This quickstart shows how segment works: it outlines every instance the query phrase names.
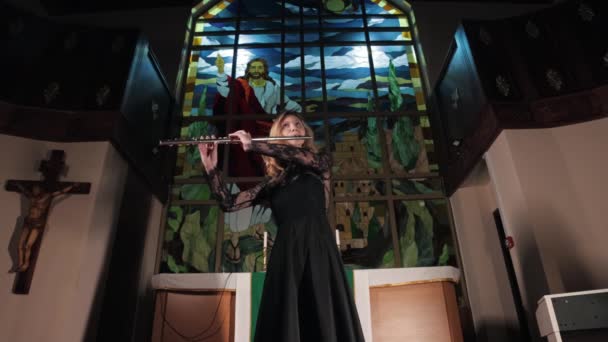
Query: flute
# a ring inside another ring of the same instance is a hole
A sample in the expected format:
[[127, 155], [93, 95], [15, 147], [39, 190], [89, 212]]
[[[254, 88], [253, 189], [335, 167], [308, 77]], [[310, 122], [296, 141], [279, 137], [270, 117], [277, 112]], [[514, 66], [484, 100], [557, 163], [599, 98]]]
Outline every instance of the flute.
[[[228, 137], [222, 137], [211, 139], [206, 139], [201, 137], [197, 138], [180, 139], [180, 138], [166, 140], [162, 140], [159, 142], [159, 146], [170, 146], [197, 145], [203, 143], [235, 144], [239, 144], [241, 140], [237, 139]], [[282, 141], [285, 140], [308, 140], [313, 138], [310, 136], [294, 136], [288, 137], [267, 137], [251, 138], [252, 142]]]

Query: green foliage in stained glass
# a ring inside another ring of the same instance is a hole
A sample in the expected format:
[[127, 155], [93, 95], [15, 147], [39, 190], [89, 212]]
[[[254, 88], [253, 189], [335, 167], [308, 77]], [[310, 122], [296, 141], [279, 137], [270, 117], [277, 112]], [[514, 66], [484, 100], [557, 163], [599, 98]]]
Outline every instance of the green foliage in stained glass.
[[432, 193], [437, 190], [430, 188], [423, 183], [419, 181], [399, 180], [393, 180], [392, 182], [393, 192], [398, 195], [413, 194], [423, 194]]
[[171, 272], [176, 273], [187, 273], [188, 271], [187, 267], [183, 265], [178, 265], [172, 255], [168, 255], [167, 260], [167, 265], [171, 271]]
[[355, 239], [360, 239], [364, 238], [364, 234], [357, 223], [361, 221], [361, 211], [359, 207], [358, 202], [355, 203], [355, 204], [353, 213], [350, 219], [351, 220], [351, 224], [352, 238]]
[[174, 239], [175, 233], [174, 231], [167, 229], [165, 232], [164, 241], [172, 241]]
[[401, 254], [402, 262], [402, 266], [405, 267], [413, 267], [417, 266], [418, 258], [418, 250], [417, 246], [415, 242], [411, 242], [405, 249], [406, 250], [402, 250], [402, 256]]
[[382, 265], [381, 267], [394, 267], [395, 265], [394, 257], [394, 253], [393, 249], [389, 249], [383, 256]]
[[263, 240], [256, 239], [252, 236], [246, 236], [241, 238], [239, 244], [241, 249], [241, 253], [246, 255], [244, 262], [243, 270], [254, 271], [259, 271], [263, 269], [263, 259], [261, 254], [263, 247]]
[[381, 145], [380, 144], [377, 125], [377, 117], [368, 117], [366, 122], [359, 127], [359, 136], [361, 143], [365, 146], [367, 153], [367, 157], [368, 167], [378, 169], [382, 167]]
[[388, 95], [390, 103], [390, 111], [396, 111], [400, 109], [403, 103], [403, 99], [400, 88], [398, 82], [394, 64], [393, 65], [392, 58], [389, 62], [389, 71], [388, 75], [389, 89], [389, 93]]
[[378, 222], [378, 218], [374, 215], [370, 220], [368, 228], [368, 238], [367, 236], [368, 241], [371, 241], [381, 237], [380, 234], [382, 234], [382, 228], [379, 221]]
[[276, 236], [278, 229], [274, 220], [270, 220], [264, 224], [266, 230], [270, 236]]
[[182, 222], [183, 216], [183, 210], [181, 207], [177, 206], [172, 206], [169, 208], [167, 224], [171, 231], [176, 232], [178, 231], [180, 223]]
[[202, 93], [200, 97], [199, 104], [198, 108], [197, 115], [203, 115], [205, 112], [206, 108], [207, 88], [209, 87], [205, 86], [204, 87]]
[[[211, 135], [215, 133], [213, 128], [206, 122], [202, 121], [194, 122], [188, 126], [187, 133], [190, 138], [203, 136], [207, 135]], [[197, 146], [187, 146], [186, 157], [187, 162], [193, 165], [199, 164], [201, 160], [199, 152]]]
[[214, 268], [211, 264], [210, 255], [213, 248], [210, 243], [214, 241], [216, 232], [218, 213], [218, 207], [211, 207], [201, 227], [200, 214], [198, 210], [186, 216], [180, 234], [181, 239], [184, 245], [182, 259], [200, 272], [208, 272]]
[[422, 194], [434, 192], [434, 190], [428, 187], [424, 184], [420, 182], [413, 182], [413, 184], [417, 191]]
[[449, 248], [447, 244], [444, 244], [443, 246], [441, 255], [439, 256], [437, 266], [444, 266], [448, 265], [448, 262], [450, 257]]
[[406, 223], [405, 229], [404, 233], [400, 236], [399, 243], [402, 254], [402, 264], [404, 267], [423, 266], [429, 266], [433, 264], [434, 260], [434, 254], [432, 242], [433, 240], [433, 218], [430, 213], [424, 202], [416, 201], [404, 201], [401, 203], [406, 209], [400, 211], [402, 216], [399, 221], [401, 224]]
[[[239, 235], [237, 246], [240, 256], [240, 260], [229, 260], [224, 257], [222, 267], [225, 272], [240, 272], [244, 271], [246, 272], [261, 271], [263, 268], [263, 260], [261, 256], [263, 245], [263, 241], [254, 237], [251, 235]], [[231, 246], [231, 241], [228, 239], [223, 242], [224, 246], [224, 250]], [[245, 230], [242, 234], [247, 234]]]
[[408, 117], [400, 117], [396, 122], [392, 131], [392, 144], [393, 158], [406, 168], [406, 170], [410, 170], [415, 167], [421, 147], [419, 143], [415, 138], [414, 133], [414, 127], [412, 123], [412, 119]]
[[210, 190], [208, 184], [185, 184], [180, 187], [180, 195], [183, 200], [206, 200], [210, 198]]

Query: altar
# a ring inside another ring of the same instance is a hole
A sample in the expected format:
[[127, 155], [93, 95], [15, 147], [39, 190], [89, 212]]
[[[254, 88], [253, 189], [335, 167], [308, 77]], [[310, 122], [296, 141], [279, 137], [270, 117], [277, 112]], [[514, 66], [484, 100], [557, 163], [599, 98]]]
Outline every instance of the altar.
[[[366, 342], [418, 341], [449, 342], [459, 342], [463, 340], [455, 289], [460, 277], [460, 271], [452, 266], [360, 270], [347, 270], [347, 277], [353, 292]], [[164, 342], [190, 340], [247, 342], [253, 338], [264, 277], [264, 272], [250, 273], [161, 274], [154, 275], [152, 285], [156, 292], [152, 341]]]

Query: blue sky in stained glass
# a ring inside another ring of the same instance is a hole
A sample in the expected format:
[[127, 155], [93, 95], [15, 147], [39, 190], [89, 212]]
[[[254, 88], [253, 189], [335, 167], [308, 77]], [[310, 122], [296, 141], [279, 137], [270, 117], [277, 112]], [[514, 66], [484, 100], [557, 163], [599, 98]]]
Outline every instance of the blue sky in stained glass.
[[319, 29], [319, 22], [317, 18], [304, 18], [302, 27], [306, 29], [306, 28], [313, 29]]
[[215, 36], [203, 36], [202, 39], [202, 45], [204, 46], [225, 45], [232, 45], [234, 44], [235, 36], [233, 35], [219, 35]]
[[203, 29], [202, 32], [218, 32], [235, 31], [235, 25], [236, 25], [234, 21], [218, 22], [199, 22], [201, 21], [197, 22], [197, 32], [201, 32], [198, 28], [199, 24], [200, 26], [201, 24]]
[[323, 18], [322, 22], [323, 22], [323, 29], [342, 28], [358, 28], [363, 29], [363, 22], [362, 18]]
[[319, 34], [318, 32], [314, 32], [312, 33], [304, 33], [304, 42], [318, 42], [319, 40]]
[[[299, 1], [295, 0], [297, 1], [286, 1], [285, 4], [285, 8], [288, 13], [293, 14], [299, 14], [300, 10]], [[303, 7], [303, 13], [305, 16], [314, 15], [314, 16], [318, 15], [318, 9], [315, 7]]]
[[328, 100], [328, 111], [365, 111], [368, 100], [368, 94], [372, 89], [368, 55], [366, 46], [351, 46], [347, 47], [327, 47], [325, 53], [325, 66], [326, 84]]
[[280, 19], [277, 20], [271, 20], [259, 21], [251, 20], [253, 21], [246, 20], [240, 21], [240, 30], [282, 30], [282, 23]]
[[279, 33], [277, 34], [243, 34], [239, 36], [239, 44], [250, 44], [271, 43], [280, 43], [281, 39], [281, 34]]
[[365, 42], [365, 34], [362, 32], [323, 32], [323, 38], [325, 42]]
[[395, 18], [377, 17], [368, 17], [368, 27], [372, 27], [391, 28], [400, 28], [401, 26], [399, 22], [399, 19]]
[[300, 42], [300, 34], [298, 33], [286, 33], [285, 36], [285, 42], [288, 43], [296, 43]]
[[396, 32], [369, 32], [371, 42], [372, 41], [406, 41], [402, 34], [403, 31], [398, 31]]
[[285, 22], [285, 29], [289, 30], [292, 29], [299, 29], [300, 27], [300, 19], [298, 18], [291, 18], [287, 19], [286, 17]]
[[323, 99], [322, 82], [320, 70], [316, 69], [317, 62], [320, 58], [320, 47], [310, 47], [305, 49], [304, 64], [304, 72], [305, 90], [306, 104], [309, 105], [314, 104], [316, 106], [313, 111], [318, 112], [323, 110], [322, 103]]
[[[284, 69], [284, 83], [285, 81], [284, 89], [285, 93], [289, 98], [294, 100], [300, 103], [302, 95], [302, 82], [301, 78], [302, 74], [300, 65], [296, 63], [287, 63]], [[285, 60], [288, 62], [292, 60], [300, 58], [300, 47], [296, 48], [285, 48]]]

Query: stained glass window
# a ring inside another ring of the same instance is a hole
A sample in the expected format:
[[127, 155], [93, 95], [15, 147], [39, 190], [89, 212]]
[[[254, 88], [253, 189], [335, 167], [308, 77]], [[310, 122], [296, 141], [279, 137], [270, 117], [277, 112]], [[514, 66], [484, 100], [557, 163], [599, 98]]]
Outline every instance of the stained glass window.
[[[321, 2], [226, 0], [211, 4], [204, 2], [195, 7], [186, 39], [187, 53], [180, 76], [182, 80], [180, 136], [224, 135], [237, 129], [246, 129], [255, 136], [266, 136], [275, 116], [284, 110], [299, 111], [313, 129], [316, 145], [333, 158], [329, 212], [329, 221], [339, 233], [343, 262], [357, 268], [405, 267], [455, 264], [454, 244], [448, 218], [448, 205], [441, 182], [427, 110], [423, 79], [417, 55], [416, 37], [409, 10], [384, 0], [330, 0]], [[262, 235], [267, 231], [271, 248], [276, 231], [271, 209], [260, 205], [229, 213], [222, 213], [216, 205], [205, 182], [198, 152], [193, 146], [178, 149], [164, 245], [162, 270], [169, 272], [249, 272], [262, 270]], [[219, 151], [219, 162], [231, 191], [236, 192], [249, 188], [264, 177], [261, 161], [247, 157], [235, 146], [222, 146]]]

